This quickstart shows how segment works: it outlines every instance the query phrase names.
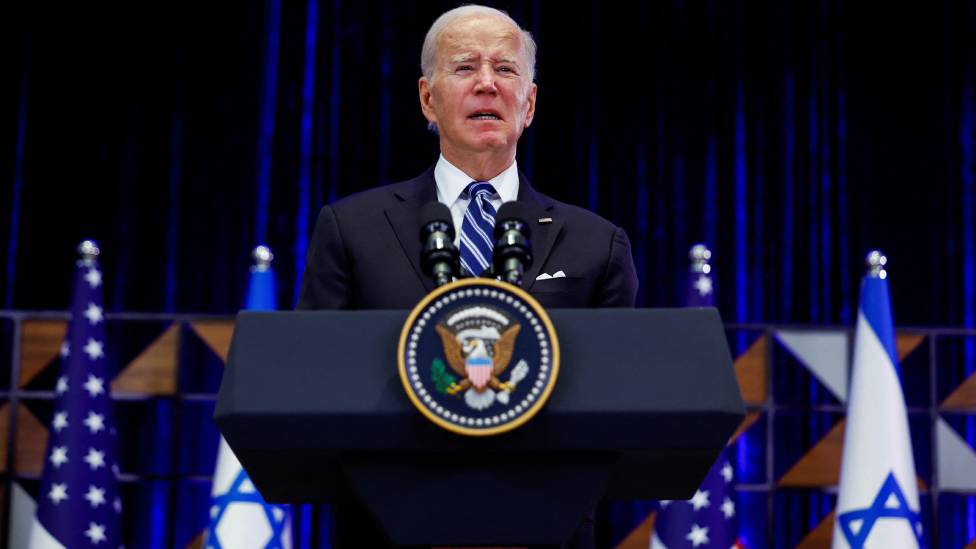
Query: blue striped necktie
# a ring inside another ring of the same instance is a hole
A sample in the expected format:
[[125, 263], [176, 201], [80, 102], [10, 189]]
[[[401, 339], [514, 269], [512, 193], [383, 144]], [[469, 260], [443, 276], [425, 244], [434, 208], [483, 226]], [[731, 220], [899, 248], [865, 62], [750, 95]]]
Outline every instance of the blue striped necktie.
[[460, 263], [466, 273], [475, 276], [479, 276], [490, 266], [492, 259], [492, 251], [494, 246], [493, 235], [496, 211], [490, 201], [496, 190], [489, 182], [473, 182], [466, 188], [470, 201], [465, 213], [461, 228], [460, 247]]

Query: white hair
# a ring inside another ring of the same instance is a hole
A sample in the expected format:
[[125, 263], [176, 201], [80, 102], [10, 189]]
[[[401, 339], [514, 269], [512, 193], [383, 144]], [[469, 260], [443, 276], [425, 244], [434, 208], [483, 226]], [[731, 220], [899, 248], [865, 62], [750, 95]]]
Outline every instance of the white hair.
[[531, 34], [519, 26], [506, 12], [485, 6], [472, 4], [462, 6], [448, 11], [441, 15], [432, 25], [426, 35], [423, 45], [421, 56], [421, 65], [422, 73], [429, 83], [433, 84], [435, 67], [437, 62], [437, 51], [439, 39], [442, 32], [453, 23], [463, 19], [481, 16], [495, 17], [508, 22], [516, 28], [519, 32], [528, 63], [528, 74], [530, 82], [534, 80], [535, 74], [536, 44]]

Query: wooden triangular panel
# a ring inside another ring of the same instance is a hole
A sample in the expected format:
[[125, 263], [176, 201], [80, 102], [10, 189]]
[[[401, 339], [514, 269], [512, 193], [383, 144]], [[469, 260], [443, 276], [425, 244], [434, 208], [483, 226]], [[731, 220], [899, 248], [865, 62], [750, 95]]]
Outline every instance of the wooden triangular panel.
[[112, 389], [115, 394], [170, 395], [176, 393], [177, 377], [177, 357], [179, 346], [179, 324], [173, 324], [166, 330], [116, 376], [112, 383]]
[[778, 485], [782, 487], [819, 487], [836, 485], [839, 481], [841, 459], [846, 420], [841, 420], [805, 454], [780, 478]]
[[761, 412], [748, 412], [731, 438], [729, 444], [733, 443], [746, 431], [754, 424], [758, 421], [761, 416]]
[[47, 430], [26, 406], [19, 404], [17, 410], [16, 451], [14, 461], [14, 470], [18, 475], [39, 476], [42, 471], [48, 436]]
[[653, 531], [656, 518], [656, 511], [651, 513], [621, 541], [616, 545], [616, 549], [647, 549], [650, 545], [651, 536]]
[[942, 403], [941, 407], [944, 409], [976, 409], [976, 372], [975, 372], [953, 391]]
[[[7, 445], [8, 441], [10, 418], [10, 407], [9, 403], [4, 403], [0, 408], [0, 473], [5, 473], [6, 469], [8, 450]], [[3, 501], [1, 497], [0, 501]]]
[[767, 396], [766, 386], [767, 370], [767, 356], [768, 336], [764, 334], [760, 337], [741, 355], [735, 360], [734, 366], [742, 397], [746, 404], [758, 405], [765, 403]]
[[67, 322], [63, 320], [32, 319], [23, 321], [22, 327], [20, 372], [19, 387], [24, 387], [59, 355], [61, 346], [67, 332]]
[[206, 534], [206, 530], [203, 530], [188, 543], [185, 547], [185, 549], [202, 549], [204, 545], [204, 538]]
[[924, 341], [925, 336], [921, 334], [909, 333], [898, 333], [896, 336], [896, 352], [900, 363], [902, 361], [911, 353]]
[[812, 531], [811, 530], [796, 547], [796, 549], [827, 549], [831, 548], [835, 516], [835, 511], [831, 511]]
[[200, 321], [192, 322], [191, 326], [195, 333], [226, 363], [227, 357], [234, 328], [234, 323], [231, 319], [224, 321]]
[[[846, 420], [841, 420], [823, 437], [782, 476], [777, 484], [781, 487], [822, 487], [835, 486], [839, 484]], [[928, 485], [921, 477], [917, 477], [917, 484], [920, 492], [928, 491]]]

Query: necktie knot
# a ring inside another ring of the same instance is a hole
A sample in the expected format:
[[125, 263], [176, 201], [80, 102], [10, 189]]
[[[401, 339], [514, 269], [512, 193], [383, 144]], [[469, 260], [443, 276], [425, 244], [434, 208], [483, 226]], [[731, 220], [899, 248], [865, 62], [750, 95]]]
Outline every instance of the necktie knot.
[[466, 189], [468, 195], [472, 200], [476, 197], [483, 198], [489, 198], [495, 194], [495, 190], [493, 186], [490, 182], [477, 181], [469, 184]]

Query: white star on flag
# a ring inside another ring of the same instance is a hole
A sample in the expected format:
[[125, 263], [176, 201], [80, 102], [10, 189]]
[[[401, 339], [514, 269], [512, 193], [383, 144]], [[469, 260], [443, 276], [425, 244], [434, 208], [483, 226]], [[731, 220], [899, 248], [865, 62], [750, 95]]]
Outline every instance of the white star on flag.
[[53, 447], [50, 459], [51, 463], [57, 468], [68, 461], [67, 453], [68, 451], [66, 446]]
[[94, 303], [89, 303], [87, 308], [84, 313], [84, 315], [89, 321], [93, 325], [103, 320], [103, 312], [102, 308], [98, 306]]
[[90, 374], [84, 386], [85, 390], [89, 393], [92, 398], [104, 392], [104, 385], [102, 379]]
[[67, 488], [67, 483], [53, 483], [51, 489], [48, 494], [49, 499], [54, 503], [57, 504], [66, 499], [68, 499]]
[[89, 411], [88, 415], [83, 422], [89, 429], [92, 434], [95, 434], [104, 429], [104, 418], [102, 415]]
[[68, 420], [67, 422], [68, 412], [57, 412], [54, 416], [54, 418], [52, 422], [52, 426], [55, 431], [60, 432], [64, 428], [68, 426]]
[[732, 518], [735, 513], [735, 507], [734, 503], [730, 498], [726, 497], [722, 504], [720, 508], [727, 519]]
[[708, 532], [709, 528], [707, 527], [702, 528], [697, 524], [693, 524], [691, 530], [685, 538], [690, 541], [694, 547], [709, 543]]
[[59, 353], [61, 357], [68, 357], [70, 354], [70, 344], [67, 340], [62, 342]]
[[709, 295], [712, 291], [712, 281], [710, 277], [703, 274], [701, 274], [694, 284], [694, 286], [698, 291], [701, 296]]
[[726, 482], [731, 482], [733, 475], [733, 470], [730, 464], [726, 463], [722, 468], [720, 472], [721, 475]]
[[84, 460], [87, 464], [88, 463], [92, 470], [95, 470], [105, 465], [104, 458], [104, 452], [97, 451], [93, 448], [90, 448]]
[[101, 283], [102, 279], [100, 271], [94, 268], [90, 268], [84, 276], [84, 280], [88, 283], [91, 288], [97, 288]]
[[693, 505], [695, 512], [710, 505], [709, 498], [709, 491], [697, 490], [693, 498], [689, 502]]
[[100, 489], [90, 484], [89, 490], [85, 496], [85, 499], [88, 500], [93, 508], [96, 508], [100, 505], [105, 503], [105, 489]]
[[64, 393], [68, 391], [69, 387], [68, 380], [67, 376], [61, 376], [57, 381], [56, 387], [56, 391], [59, 395]]
[[89, 338], [83, 350], [88, 355], [90, 360], [95, 360], [104, 356], [103, 347], [103, 343], [96, 340], [92, 338]]
[[122, 509], [122, 505], [121, 500], [120, 498], [116, 497], [113, 502], [113, 508], [116, 512], [117, 513], [121, 513]]
[[94, 522], [90, 522], [89, 528], [84, 534], [90, 539], [92, 544], [96, 544], [106, 539], [105, 532], [105, 527]]

